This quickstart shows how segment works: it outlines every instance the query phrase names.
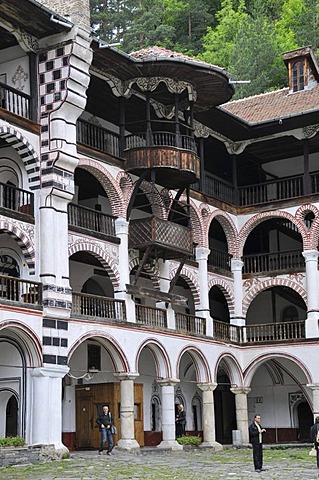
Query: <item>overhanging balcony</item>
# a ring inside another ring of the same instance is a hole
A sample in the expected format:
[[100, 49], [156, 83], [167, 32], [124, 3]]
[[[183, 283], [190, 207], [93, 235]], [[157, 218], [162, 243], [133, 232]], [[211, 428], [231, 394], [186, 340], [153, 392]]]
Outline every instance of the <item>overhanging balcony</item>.
[[166, 259], [180, 258], [180, 256], [191, 256], [193, 253], [193, 241], [191, 228], [182, 226], [177, 224], [154, 216], [150, 216], [142, 219], [131, 220], [129, 228], [129, 248], [133, 248], [142, 251], [148, 249], [154, 253], [159, 257]]

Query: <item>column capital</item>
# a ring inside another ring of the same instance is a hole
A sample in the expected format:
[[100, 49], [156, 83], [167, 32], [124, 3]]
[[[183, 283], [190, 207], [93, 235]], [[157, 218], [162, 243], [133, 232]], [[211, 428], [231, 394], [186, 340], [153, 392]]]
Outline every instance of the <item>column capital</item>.
[[217, 388], [218, 384], [216, 383], [199, 383], [198, 382], [197, 387], [203, 391], [213, 391]]
[[63, 378], [69, 371], [70, 370], [68, 366], [61, 365], [55, 366], [51, 365], [53, 366], [45, 367], [38, 367], [34, 368], [31, 372], [32, 377], [46, 377], [59, 378]]
[[174, 378], [168, 378], [164, 379], [157, 379], [157, 383], [162, 387], [167, 386], [173, 386], [173, 387], [180, 382], [180, 379]]
[[302, 254], [305, 259], [305, 261], [316, 261], [318, 260], [319, 252], [318, 250], [306, 250], [302, 252]]
[[195, 249], [195, 255], [196, 261], [203, 260], [207, 260], [210, 253], [210, 249], [205, 247], [197, 246]]
[[243, 394], [247, 395], [251, 390], [251, 388], [250, 387], [240, 386], [236, 386], [238, 387], [234, 387], [230, 388], [230, 391], [236, 395], [237, 394]]
[[231, 270], [232, 272], [236, 271], [240, 271], [241, 273], [244, 263], [240, 258], [231, 258]]
[[121, 381], [129, 380], [133, 380], [134, 381], [140, 374], [137, 372], [126, 372], [116, 373], [117, 372], [113, 373], [114, 377], [119, 379]]
[[127, 234], [128, 232], [129, 227], [129, 223], [126, 219], [122, 217], [117, 217], [119, 218], [115, 219], [115, 224], [116, 234]]

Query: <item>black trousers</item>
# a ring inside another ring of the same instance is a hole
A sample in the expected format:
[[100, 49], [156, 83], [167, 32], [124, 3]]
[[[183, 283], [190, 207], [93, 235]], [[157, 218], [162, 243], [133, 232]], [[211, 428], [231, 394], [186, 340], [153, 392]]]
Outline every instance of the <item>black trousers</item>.
[[262, 468], [263, 460], [263, 456], [262, 443], [258, 443], [256, 442], [252, 443], [253, 451], [253, 455], [254, 467], [259, 470]]

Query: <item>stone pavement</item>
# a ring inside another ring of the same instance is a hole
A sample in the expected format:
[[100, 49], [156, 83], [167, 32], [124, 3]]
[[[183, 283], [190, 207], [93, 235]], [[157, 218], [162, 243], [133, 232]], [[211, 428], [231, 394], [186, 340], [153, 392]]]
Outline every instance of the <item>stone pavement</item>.
[[264, 466], [267, 470], [258, 474], [253, 470], [252, 449], [237, 449], [229, 447], [219, 452], [200, 448], [175, 452], [152, 449], [143, 449], [137, 454], [120, 451], [115, 448], [113, 456], [100, 456], [95, 452], [72, 452], [70, 459], [29, 466], [20, 466], [0, 468], [0, 480], [64, 480], [68, 479], [79, 480], [103, 480], [107, 479], [118, 480], [128, 479], [133, 480], [149, 479], [156, 480], [191, 480], [236, 479], [247, 480], [251, 479], [270, 480], [310, 480], [319, 479], [315, 458], [308, 456], [310, 447], [281, 449], [264, 449]]

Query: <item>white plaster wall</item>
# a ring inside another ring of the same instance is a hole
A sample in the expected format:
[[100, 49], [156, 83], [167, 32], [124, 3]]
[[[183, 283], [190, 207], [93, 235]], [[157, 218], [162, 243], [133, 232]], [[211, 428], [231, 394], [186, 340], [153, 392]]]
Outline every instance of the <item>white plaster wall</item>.
[[[29, 63], [29, 59], [25, 52], [19, 46], [15, 46], [6, 49], [1, 52], [0, 67], [0, 76], [4, 74], [6, 75], [6, 82], [3, 82], [27, 94], [30, 94], [30, 80]], [[23, 69], [24, 72], [27, 76], [26, 80], [23, 80], [21, 86], [24, 88], [20, 88], [19, 82], [13, 83], [13, 78], [19, 66]]]

